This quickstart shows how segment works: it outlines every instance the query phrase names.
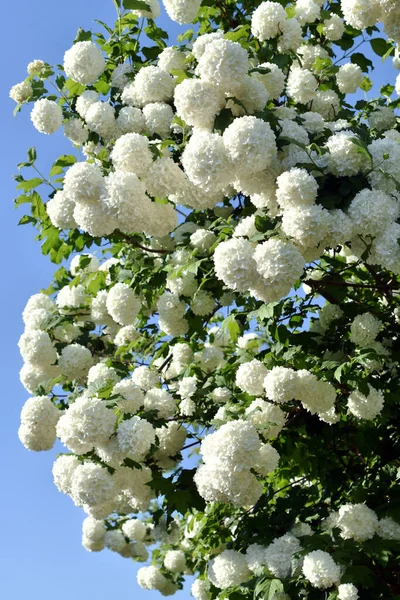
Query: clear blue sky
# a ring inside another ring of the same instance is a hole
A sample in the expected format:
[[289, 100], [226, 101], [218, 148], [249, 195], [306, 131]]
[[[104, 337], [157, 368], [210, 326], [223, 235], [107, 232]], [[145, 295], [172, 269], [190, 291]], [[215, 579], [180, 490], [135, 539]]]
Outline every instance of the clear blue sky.
[[[28, 110], [24, 110], [14, 119], [12, 115], [14, 104], [8, 97], [10, 86], [24, 79], [28, 62], [34, 59], [41, 59], [53, 64], [62, 62], [63, 52], [70, 47], [78, 26], [96, 29], [95, 18], [108, 22], [114, 21], [115, 12], [111, 0], [71, 0], [65, 4], [43, 0], [19, 0], [19, 3], [1, 2], [0, 17], [3, 27], [3, 64], [0, 95], [0, 106], [2, 142], [1, 162], [2, 174], [2, 199], [5, 217], [3, 240], [4, 275], [0, 298], [3, 321], [2, 374], [3, 397], [0, 407], [2, 473], [1, 515], [2, 513], [0, 556], [2, 575], [0, 579], [0, 597], [14, 600], [55, 600], [85, 599], [108, 600], [110, 596], [154, 600], [162, 597], [156, 592], [143, 592], [136, 584], [136, 564], [107, 551], [90, 555], [81, 546], [81, 524], [85, 515], [69, 498], [59, 493], [52, 482], [51, 469], [55, 452], [31, 453], [22, 447], [17, 436], [20, 410], [28, 395], [20, 383], [18, 373], [22, 365], [17, 345], [22, 329], [21, 313], [28, 297], [50, 282], [55, 267], [40, 252], [40, 246], [33, 241], [34, 231], [28, 226], [16, 228], [22, 212], [14, 210], [12, 201], [16, 194], [12, 176], [16, 171], [16, 164], [24, 160], [27, 149], [33, 145], [37, 148], [40, 166], [45, 174], [56, 157], [71, 149], [60, 132], [50, 137], [39, 134], [31, 125]], [[395, 73], [388, 61], [372, 75], [381, 84], [394, 79]], [[180, 29], [163, 14], [159, 21], [161, 26], [171, 32], [171, 44]], [[177, 595], [178, 600], [189, 597], [188, 590]]]

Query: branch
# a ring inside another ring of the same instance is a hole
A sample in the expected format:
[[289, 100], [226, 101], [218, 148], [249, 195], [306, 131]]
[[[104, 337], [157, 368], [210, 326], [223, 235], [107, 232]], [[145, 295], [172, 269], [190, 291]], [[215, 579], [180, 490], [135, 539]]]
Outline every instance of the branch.
[[127, 242], [131, 244], [137, 248], [142, 250], [146, 252], [156, 253], [163, 254], [170, 254], [171, 252], [167, 250], [163, 249], [155, 249], [143, 246], [133, 237], [123, 233], [119, 230], [118, 231], [119, 235]]

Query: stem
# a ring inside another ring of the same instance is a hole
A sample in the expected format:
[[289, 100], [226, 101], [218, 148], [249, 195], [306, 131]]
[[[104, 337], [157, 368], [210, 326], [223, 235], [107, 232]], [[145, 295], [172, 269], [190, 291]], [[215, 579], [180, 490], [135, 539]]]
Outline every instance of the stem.
[[121, 236], [122, 236], [125, 241], [131, 244], [137, 248], [147, 252], [163, 254], [170, 254], [171, 252], [167, 250], [161, 249], [155, 249], [143, 246], [138, 242], [133, 237], [123, 233], [119, 230], [118, 231]]
[[57, 187], [56, 189], [51, 182], [39, 171], [35, 165], [36, 164], [32, 164], [32, 166], [34, 169], [39, 175], [47, 185], [48, 185], [55, 191], [57, 191]]

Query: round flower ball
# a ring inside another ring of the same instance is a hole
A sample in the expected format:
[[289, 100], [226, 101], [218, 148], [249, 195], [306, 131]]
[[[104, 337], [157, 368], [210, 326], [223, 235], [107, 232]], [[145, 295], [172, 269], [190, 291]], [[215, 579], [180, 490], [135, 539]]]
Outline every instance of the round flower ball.
[[39, 132], [48, 135], [56, 132], [62, 124], [63, 116], [61, 107], [53, 101], [44, 98], [35, 102], [34, 106], [31, 112], [31, 119], [34, 126]]
[[104, 58], [99, 48], [91, 41], [78, 42], [64, 53], [64, 69], [68, 77], [84, 85], [89, 85], [95, 83], [104, 71], [106, 66]]

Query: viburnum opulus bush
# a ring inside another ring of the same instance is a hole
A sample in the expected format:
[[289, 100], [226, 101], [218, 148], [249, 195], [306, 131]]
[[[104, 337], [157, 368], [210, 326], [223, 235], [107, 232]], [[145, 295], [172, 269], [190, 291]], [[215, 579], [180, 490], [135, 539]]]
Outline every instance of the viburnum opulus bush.
[[[254, 2], [163, 0], [171, 20], [196, 25], [180, 36], [177, 45], [167, 46], [167, 34], [157, 26], [159, 1], [123, 0], [114, 29], [104, 24], [104, 34], [80, 29], [72, 47], [65, 52], [63, 65], [56, 68], [38, 59], [28, 64], [28, 77], [10, 90], [19, 110], [32, 102], [31, 122], [41, 133], [50, 134], [62, 127], [73, 151], [56, 159], [48, 179], [16, 177], [21, 194], [15, 204], [30, 204], [31, 213], [20, 220], [36, 226], [43, 253], [60, 266], [49, 289], [30, 297], [23, 314], [25, 331], [18, 342], [24, 362], [20, 379], [31, 396], [22, 409], [19, 438], [32, 451], [50, 450], [58, 438], [66, 449], [54, 460], [53, 475], [56, 486], [86, 512], [82, 544], [91, 552], [105, 548], [147, 564], [138, 571], [138, 585], [169, 595], [182, 587], [185, 574], [196, 575], [191, 591], [196, 600], [254, 598], [367, 600], [400, 598], [400, 470], [400, 388], [398, 375], [400, 312], [400, 133], [394, 84], [382, 87], [380, 97], [351, 104], [346, 94], [371, 90], [373, 63], [362, 52], [369, 44], [377, 55], [376, 68], [389, 56], [399, 69], [400, 9], [397, 0], [311, 0]], [[32, 147], [22, 168], [36, 168], [36, 152]], [[141, 31], [152, 41], [153, 45], [141, 47]]]

